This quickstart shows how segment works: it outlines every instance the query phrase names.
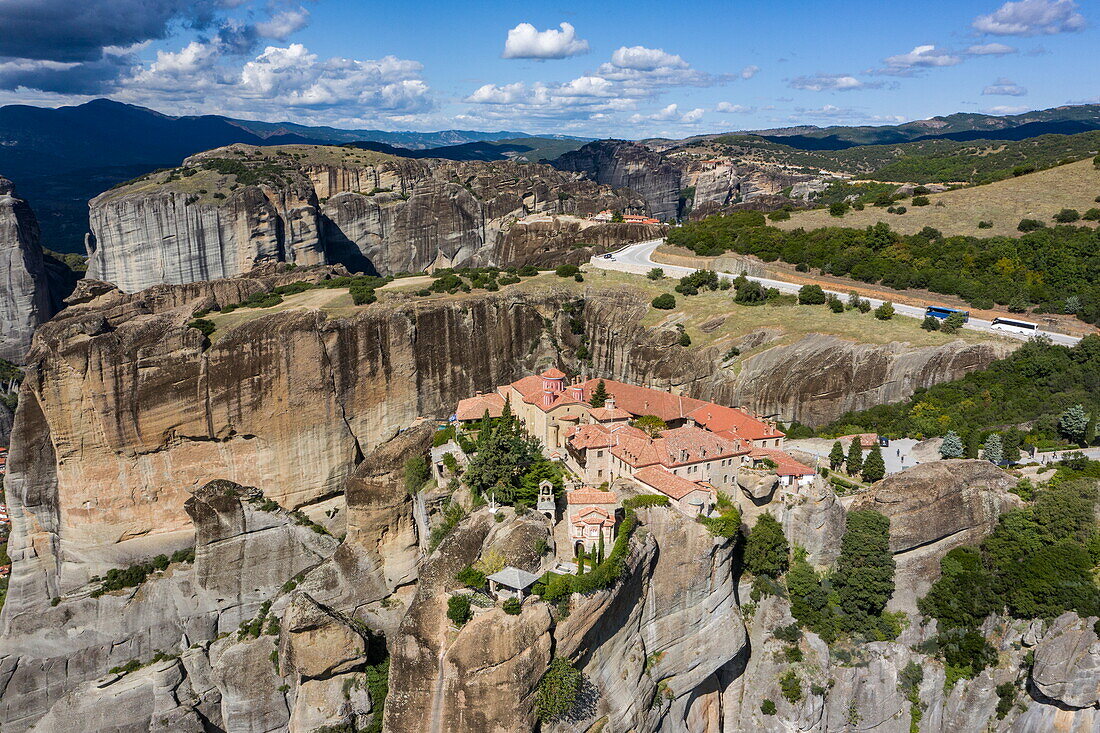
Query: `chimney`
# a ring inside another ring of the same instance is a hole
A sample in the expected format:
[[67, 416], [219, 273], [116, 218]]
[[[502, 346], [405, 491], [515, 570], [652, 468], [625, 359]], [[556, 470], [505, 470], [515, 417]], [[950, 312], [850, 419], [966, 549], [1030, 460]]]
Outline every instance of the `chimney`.
[[615, 410], [616, 406], [615, 398], [613, 394], [609, 394], [605, 401], [605, 407], [609, 410]]
[[686, 427], [696, 427], [696, 422], [694, 418], [690, 416], [689, 415], [686, 419], [686, 424], [685, 422]]

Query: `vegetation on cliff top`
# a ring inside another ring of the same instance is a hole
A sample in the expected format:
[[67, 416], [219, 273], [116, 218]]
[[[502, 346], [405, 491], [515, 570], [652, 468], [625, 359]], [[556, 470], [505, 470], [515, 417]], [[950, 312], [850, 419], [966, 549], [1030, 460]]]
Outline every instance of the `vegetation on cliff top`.
[[913, 235], [899, 235], [883, 222], [862, 230], [832, 227], [810, 230], [785, 231], [768, 226], [761, 212], [741, 212], [726, 216], [715, 216], [671, 230], [667, 241], [705, 256], [719, 255], [727, 251], [755, 255], [768, 262], [778, 259], [831, 274], [898, 289], [919, 288], [961, 297], [977, 308], [991, 308], [995, 303], [1021, 313], [1033, 307], [1036, 312], [1071, 313], [1091, 324], [1100, 321], [1100, 231], [1086, 227], [1061, 226], [1032, 232], [1020, 238], [947, 237], [930, 228]]

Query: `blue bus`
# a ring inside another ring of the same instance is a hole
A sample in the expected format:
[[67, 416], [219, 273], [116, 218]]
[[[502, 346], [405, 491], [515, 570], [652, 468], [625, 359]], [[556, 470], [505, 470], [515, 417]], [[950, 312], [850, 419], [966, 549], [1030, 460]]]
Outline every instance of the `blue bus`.
[[929, 316], [943, 320], [953, 314], [958, 314], [962, 315], [964, 323], [969, 322], [969, 311], [939, 306], [929, 306], [926, 310], [926, 317]]

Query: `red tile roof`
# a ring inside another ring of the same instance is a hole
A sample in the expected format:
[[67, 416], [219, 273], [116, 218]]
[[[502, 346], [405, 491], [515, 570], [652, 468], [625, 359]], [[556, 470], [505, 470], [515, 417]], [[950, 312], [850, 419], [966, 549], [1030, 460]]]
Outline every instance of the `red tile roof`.
[[[608, 393], [614, 396], [616, 408], [624, 410], [636, 416], [647, 415], [654, 415], [668, 422], [686, 417], [689, 412], [705, 404], [703, 401], [655, 389], [609, 380], [603, 380]], [[589, 401], [600, 380], [593, 379], [583, 383], [585, 399]]]
[[561, 371], [556, 368], [552, 368], [539, 375], [542, 377], [548, 379], [564, 379], [567, 375]]
[[694, 491], [701, 491], [713, 494], [713, 490], [694, 482], [676, 475], [661, 466], [651, 466], [638, 470], [634, 475], [635, 480], [675, 500], [680, 500]]
[[682, 427], [663, 431], [653, 442], [661, 463], [667, 466], [675, 466], [741, 455], [747, 452], [739, 443], [694, 426]]
[[581, 488], [566, 493], [567, 504], [573, 505], [590, 504], [602, 505], [607, 504], [616, 504], [618, 500], [617, 495], [612, 491], [604, 491], [594, 488]]
[[460, 400], [456, 412], [456, 419], [461, 421], [482, 419], [487, 409], [491, 417], [501, 417], [505, 401], [502, 396], [494, 392], [480, 395]]
[[739, 409], [711, 403], [707, 403], [691, 412], [690, 416], [700, 425], [715, 433], [729, 433], [729, 438], [734, 436], [748, 440], [757, 440], [783, 437], [784, 434], [771, 425]]
[[626, 420], [632, 417], [631, 413], [617, 407], [613, 409], [603, 407], [601, 408], [591, 408], [589, 411], [594, 419], [601, 422], [617, 420]]
[[614, 526], [614, 519], [609, 512], [604, 509], [594, 506], [590, 506], [580, 511], [572, 520], [572, 525], [579, 525], [586, 524], [590, 525], [594, 524], [606, 526]]
[[857, 434], [840, 437], [840, 440], [844, 441], [845, 440], [850, 441], [855, 438], [859, 438], [861, 447], [869, 449], [875, 447], [879, 442], [879, 437], [877, 433], [864, 433], [862, 434]]
[[816, 473], [815, 469], [807, 466], [796, 460], [788, 454], [782, 451], [774, 449], [768, 449], [763, 452], [777, 464], [776, 475], [790, 475], [797, 476], [812, 475]]

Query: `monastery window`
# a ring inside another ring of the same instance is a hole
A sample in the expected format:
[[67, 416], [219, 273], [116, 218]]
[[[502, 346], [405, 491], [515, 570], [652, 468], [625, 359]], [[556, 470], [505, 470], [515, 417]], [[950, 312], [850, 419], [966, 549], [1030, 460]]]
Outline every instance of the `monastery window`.
[[598, 452], [597, 450], [597, 458], [602, 458], [603, 456], [603, 450], [599, 450]]

